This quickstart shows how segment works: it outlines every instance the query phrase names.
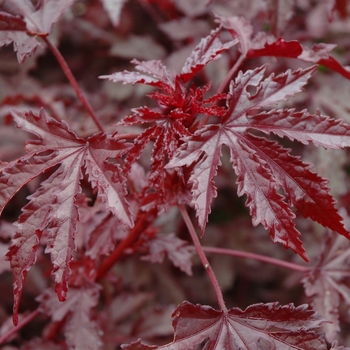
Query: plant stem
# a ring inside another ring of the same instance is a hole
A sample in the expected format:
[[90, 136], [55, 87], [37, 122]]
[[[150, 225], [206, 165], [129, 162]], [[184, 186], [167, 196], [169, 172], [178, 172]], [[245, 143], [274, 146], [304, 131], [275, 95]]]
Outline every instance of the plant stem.
[[[254, 253], [241, 251], [230, 249], [214, 247], [201, 247], [206, 252], [219, 254], [228, 255], [239, 257], [252, 259], [272, 264], [282, 267], [301, 272], [307, 272], [311, 269], [305, 266], [281, 260], [267, 256], [262, 255]], [[197, 248], [193, 247], [192, 249], [194, 250]]]
[[116, 246], [116, 248], [108, 258], [100, 264], [97, 271], [96, 278], [98, 280], [105, 276], [109, 270], [120, 258], [124, 252], [126, 248], [128, 248], [150, 224], [147, 214], [144, 213], [139, 216], [135, 226], [130, 230], [128, 235]]
[[37, 308], [37, 309], [33, 311], [26, 316], [19, 322], [17, 326], [15, 326], [10, 329], [0, 337], [0, 345], [4, 343], [6, 340], [8, 338], [15, 333], [25, 326], [27, 324], [30, 322], [40, 313], [39, 308]]
[[42, 37], [56, 58], [62, 69], [69, 82], [75, 91], [79, 99], [93, 120], [97, 127], [101, 132], [104, 132], [104, 128], [97, 117], [93, 109], [83, 93], [77, 81], [73, 75], [66, 61], [56, 46], [50, 42], [46, 35], [45, 37]]
[[184, 206], [179, 205], [179, 209], [191, 236], [194, 245], [202, 264], [207, 272], [215, 291], [220, 309], [222, 312], [227, 313], [227, 308], [225, 304], [221, 290], [219, 284], [212, 268], [208, 261], [200, 242], [191, 220]]
[[246, 57], [247, 56], [242, 54], [238, 59], [234, 65], [230, 70], [226, 77], [220, 85], [218, 89], [217, 93], [223, 93], [230, 81], [240, 66], [246, 58]]

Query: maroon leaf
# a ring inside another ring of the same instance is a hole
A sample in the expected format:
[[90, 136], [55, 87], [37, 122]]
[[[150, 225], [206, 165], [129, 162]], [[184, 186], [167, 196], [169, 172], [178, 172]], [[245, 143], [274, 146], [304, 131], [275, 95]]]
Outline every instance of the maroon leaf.
[[142, 344], [138, 342], [122, 348], [129, 350], [157, 349], [176, 350], [185, 350], [192, 349], [198, 344], [205, 342], [205, 350], [219, 350], [223, 349], [232, 350], [240, 349], [245, 350], [275, 349], [288, 350], [292, 348], [307, 350], [317, 350], [327, 349], [326, 343], [321, 334], [317, 332], [323, 321], [321, 317], [309, 309], [306, 304], [295, 308], [292, 304], [281, 306], [277, 303], [257, 304], [252, 305], [243, 311], [237, 308], [233, 308], [226, 312], [218, 311], [208, 306], [194, 305], [185, 301], [174, 310], [172, 317], [175, 335], [172, 343], [154, 348]]
[[250, 22], [244, 18], [235, 16], [225, 17], [216, 15], [217, 22], [219, 22], [224, 28], [228, 30], [233, 37], [238, 39], [240, 47], [241, 53], [248, 58], [265, 56], [284, 57], [298, 58], [307, 62], [317, 63], [337, 72], [350, 80], [350, 68], [342, 65], [335, 59], [328, 54], [336, 45], [318, 43], [320, 44], [314, 44], [311, 49], [304, 47], [296, 40], [287, 42], [282, 38], [277, 39], [272, 36], [268, 36], [263, 32], [258, 32], [253, 38], [253, 28]]
[[[342, 224], [326, 187], [326, 181], [309, 172], [309, 166], [299, 161], [274, 143], [269, 143], [250, 134], [247, 129], [252, 128], [266, 132], [274, 132], [278, 135], [297, 139], [303, 142], [313, 142], [318, 145], [331, 145], [333, 149], [350, 145], [350, 127], [343, 123], [318, 115], [312, 116], [304, 112], [297, 113], [292, 110], [286, 110], [275, 112], [256, 114], [257, 110], [262, 107], [266, 108], [301, 91], [314, 69], [313, 67], [276, 76], [272, 75], [263, 81], [264, 66], [254, 70], [239, 74], [235, 82], [231, 82], [229, 95], [227, 100], [228, 112], [221, 120], [220, 124], [206, 126], [192, 136], [184, 138], [184, 142], [166, 168], [188, 165], [197, 162], [189, 181], [192, 185], [192, 203], [196, 210], [199, 224], [203, 232], [210, 212], [212, 199], [216, 196], [216, 189], [213, 181], [220, 163], [221, 147], [224, 143], [230, 148], [233, 167], [238, 177], [238, 195], [247, 195], [247, 201], [254, 225], [262, 224], [269, 230], [273, 241], [291, 248], [307, 261], [307, 257], [299, 239], [299, 234], [292, 221], [295, 216], [278, 190], [282, 187], [286, 195], [301, 212], [326, 226], [336, 228], [339, 233], [350, 237]], [[330, 218], [325, 219], [322, 213], [327, 207], [330, 211]], [[252, 96], [247, 90], [248, 85], [256, 90]], [[259, 121], [266, 121], [268, 125], [260, 127]], [[298, 166], [296, 170], [292, 169], [290, 162]], [[326, 134], [320, 135], [320, 130]], [[321, 196], [316, 192], [321, 190]]]
[[160, 235], [157, 235], [148, 242], [149, 254], [141, 257], [142, 260], [150, 261], [153, 263], [159, 263], [163, 262], [166, 253], [174, 265], [179, 268], [186, 273], [191, 276], [192, 274], [191, 265], [192, 267], [191, 259], [193, 255], [193, 250], [188, 248], [187, 242], [182, 240], [178, 238], [173, 234], [164, 234]]
[[17, 10], [23, 17], [23, 21], [16, 16], [4, 15], [0, 16], [0, 23], [1, 27], [0, 38], [0, 46], [7, 45], [13, 42], [19, 63], [23, 63], [25, 59], [33, 53], [37, 47], [41, 45], [40, 41], [38, 41], [36, 37], [39, 33], [41, 36], [50, 34], [53, 24], [57, 22], [66, 9], [70, 7], [75, 0], [48, 0], [40, 1], [37, 7], [34, 6], [31, 1], [23, 0], [8, 0]]
[[220, 28], [216, 28], [218, 29], [212, 31], [208, 37], [201, 39], [201, 41], [193, 51], [186, 61], [182, 69], [181, 74], [181, 79], [185, 82], [189, 81], [191, 78], [207, 64], [216, 58], [222, 52], [228, 49], [238, 43], [238, 40], [235, 40], [222, 44], [218, 38], [220, 32]]
[[18, 160], [8, 163], [0, 172], [0, 213], [17, 191], [32, 179], [54, 167], [59, 166], [48, 179], [44, 181], [36, 192], [29, 197], [29, 203], [24, 207], [23, 212], [17, 223], [17, 230], [8, 254], [14, 276], [14, 291], [15, 295], [14, 314], [14, 319], [17, 323], [17, 312], [20, 298], [27, 272], [36, 261], [36, 251], [43, 231], [48, 230], [48, 238], [46, 252], [51, 254], [58, 296], [60, 300], [65, 300], [68, 286], [68, 278], [70, 273], [69, 264], [72, 258], [72, 254], [75, 249], [74, 238], [77, 229], [76, 225], [78, 217], [76, 198], [81, 191], [80, 182], [82, 175], [81, 169], [84, 165], [89, 176], [92, 186], [97, 189], [106, 207], [122, 221], [128, 225], [132, 226], [132, 220], [129, 213], [128, 205], [125, 199], [126, 191], [120, 168], [107, 160], [126, 152], [127, 148], [123, 143], [110, 138], [103, 134], [93, 135], [86, 141], [78, 137], [68, 129], [65, 123], [60, 123], [48, 117], [42, 109], [39, 116], [29, 113], [13, 113], [13, 117], [19, 127], [38, 136], [39, 140], [29, 141], [26, 145], [27, 154]]
[[93, 219], [85, 223], [84, 228], [84, 232], [87, 234], [86, 255], [90, 257], [91, 259], [96, 260], [103, 255], [109, 255], [115, 248], [116, 244], [118, 240], [122, 240], [126, 235], [128, 231], [127, 226], [122, 224], [115, 216], [108, 212], [103, 212], [94, 215]]
[[302, 52], [302, 47], [298, 41], [290, 41], [286, 42], [283, 38], [278, 38], [275, 42], [269, 43], [266, 41], [263, 48], [255, 49], [250, 49], [247, 54], [247, 58], [259, 57], [264, 56], [287, 57], [295, 58], [299, 56]]
[[26, 24], [24, 20], [18, 16], [14, 16], [10, 14], [3, 12], [0, 11], [0, 31], [26, 31]]
[[350, 286], [348, 282], [350, 258], [350, 243], [344, 237], [328, 234], [324, 243], [321, 256], [317, 265], [308, 272], [307, 276], [302, 280], [304, 285], [306, 295], [312, 298], [312, 304], [315, 310], [321, 314], [326, 320], [331, 322], [323, 324], [327, 340], [331, 342], [336, 339], [337, 334], [340, 330], [339, 323], [339, 313], [338, 309], [342, 298], [349, 308], [350, 304]]
[[151, 168], [150, 170], [148, 194], [155, 192], [159, 193], [158, 200], [160, 204], [164, 204], [166, 171], [164, 168], [166, 161], [172, 157], [180, 142], [180, 138], [191, 134], [190, 129], [199, 113], [221, 116], [225, 115], [225, 108], [212, 105], [226, 95], [216, 95], [207, 100], [204, 99], [204, 94], [210, 89], [210, 83], [202, 88], [187, 87], [185, 83], [190, 79], [205, 65], [212, 61], [223, 51], [234, 45], [237, 41], [231, 41], [223, 45], [218, 38], [220, 28], [218, 28], [200, 42], [190, 55], [184, 66], [180, 75], [176, 75], [171, 71], [167, 71], [164, 65], [159, 61], [140, 62], [136, 60], [132, 61], [139, 72], [118, 72], [111, 75], [101, 76], [100, 78], [111, 80], [115, 82], [120, 81], [124, 83], [142, 83], [157, 87], [165, 93], [158, 92], [148, 95], [157, 101], [159, 108], [152, 108], [144, 107], [133, 109], [133, 114], [124, 118], [120, 124], [127, 125], [150, 123], [155, 123], [138, 136], [126, 158], [125, 171], [129, 171], [133, 162], [138, 159], [149, 141], [154, 140]]
[[[300, 159], [291, 155], [284, 149], [276, 143], [259, 138], [251, 136], [252, 147], [259, 156], [271, 165], [271, 171], [282, 188], [284, 188], [289, 202], [302, 213], [303, 217], [308, 217], [337, 232], [349, 238], [349, 234], [342, 224], [342, 219], [335, 207], [335, 201], [330, 194], [327, 185], [328, 181], [320, 177], [316, 174], [310, 171], [311, 165], [303, 163]], [[323, 214], [327, 211], [327, 215]]]
[[165, 66], [159, 60], [145, 61], [141, 62], [135, 59], [131, 61], [135, 65], [135, 69], [140, 72], [131, 72], [127, 71], [121, 72], [117, 72], [110, 75], [103, 75], [98, 78], [107, 79], [114, 82], [123, 82], [123, 84], [144, 84], [154, 86], [168, 91], [169, 85], [172, 89], [174, 87], [175, 73], [167, 70]]

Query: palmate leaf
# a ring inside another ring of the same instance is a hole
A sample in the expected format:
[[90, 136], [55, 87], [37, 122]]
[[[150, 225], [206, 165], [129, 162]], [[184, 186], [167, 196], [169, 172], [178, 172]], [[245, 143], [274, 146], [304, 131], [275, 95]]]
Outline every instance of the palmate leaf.
[[60, 300], [65, 300], [68, 287], [68, 279], [70, 272], [69, 266], [74, 248], [74, 238], [77, 228], [78, 215], [76, 197], [81, 192], [80, 181], [82, 177], [82, 167], [84, 167], [93, 188], [97, 188], [100, 197], [105, 204], [106, 209], [112, 212], [120, 220], [129, 226], [133, 225], [126, 198], [126, 190], [119, 166], [108, 161], [109, 158], [114, 158], [125, 153], [128, 148], [124, 143], [100, 133], [83, 140], [70, 131], [64, 122], [61, 123], [47, 116], [43, 109], [38, 116], [31, 113], [13, 113], [13, 118], [20, 128], [37, 136], [38, 140], [27, 142], [26, 146], [27, 154], [20, 159], [7, 163], [0, 171], [0, 213], [9, 201], [20, 188], [37, 176], [55, 167], [56, 169], [29, 198], [28, 204], [23, 208], [23, 212], [16, 224], [17, 230], [7, 256], [10, 261], [14, 277], [14, 321], [17, 322], [17, 314], [20, 298], [27, 272], [35, 262], [37, 249], [41, 235], [45, 229], [48, 233], [48, 239], [46, 251], [51, 254], [56, 285], [56, 291]]
[[30, 0], [6, 0], [13, 5], [18, 12], [24, 18], [22, 20], [16, 16], [6, 16], [4, 15], [0, 16], [0, 46], [7, 45], [13, 42], [19, 63], [23, 63], [28, 56], [30, 56], [41, 43], [36, 38], [37, 34], [46, 35], [50, 33], [53, 25], [55, 24], [64, 12], [67, 9], [73, 4], [75, 0], [41, 0], [36, 8]]
[[332, 234], [329, 231], [323, 245], [322, 253], [316, 266], [310, 270], [302, 280], [305, 290], [306, 295], [312, 298], [312, 307], [325, 318], [328, 322], [323, 325], [327, 341], [331, 342], [335, 340], [340, 329], [339, 322], [339, 308], [341, 300], [344, 300], [347, 306], [350, 307], [350, 290], [349, 277], [350, 255], [350, 242], [341, 236]]
[[146, 350], [150, 349], [165, 350], [191, 350], [198, 344], [205, 343], [203, 350], [258, 350], [267, 349], [290, 350], [294, 349], [307, 350], [326, 350], [327, 346], [323, 336], [317, 331], [323, 321], [319, 315], [308, 309], [306, 304], [295, 308], [292, 304], [281, 306], [277, 303], [257, 304], [252, 305], [243, 311], [238, 308], [233, 308], [225, 312], [215, 310], [209, 306], [195, 305], [185, 301], [173, 311], [172, 319], [175, 335], [172, 343], [160, 347], [143, 345], [140, 341], [132, 344], [122, 346], [123, 350]]
[[342, 75], [350, 80], [350, 67], [342, 64], [329, 54], [337, 45], [320, 43], [314, 44], [311, 49], [302, 46], [299, 41], [295, 40], [290, 41], [286, 41], [282, 38], [276, 38], [272, 35], [268, 35], [264, 32], [258, 32], [253, 37], [253, 27], [249, 21], [243, 17], [232, 16], [228, 17], [220, 16], [216, 15], [216, 21], [226, 28], [233, 37], [238, 39], [241, 53], [248, 58], [267, 56], [296, 58], [305, 61], [322, 65]]
[[[310, 171], [310, 165], [304, 163], [277, 144], [251, 134], [249, 129], [272, 133], [305, 143], [312, 142], [316, 145], [331, 148], [341, 148], [350, 146], [350, 126], [344, 123], [319, 114], [311, 115], [305, 111], [299, 112], [292, 110], [274, 110], [258, 114], [260, 108], [266, 108], [301, 91], [314, 70], [314, 67], [293, 72], [289, 71], [278, 76], [272, 75], [263, 81], [265, 66], [239, 74], [236, 80], [231, 82], [227, 103], [228, 112], [221, 119], [219, 124], [208, 125], [191, 136], [183, 139], [183, 144], [166, 167], [188, 166], [196, 162], [190, 181], [192, 185], [192, 203], [196, 210], [199, 224], [203, 232], [211, 209], [211, 203], [216, 194], [216, 188], [213, 181], [220, 163], [221, 145], [227, 145], [231, 153], [231, 161], [238, 178], [238, 196], [245, 194], [254, 225], [262, 224], [270, 233], [272, 240], [292, 249], [306, 260], [308, 259], [298, 237], [300, 235], [293, 222], [295, 215], [288, 206], [294, 206], [306, 217], [311, 218], [349, 238], [349, 233], [344, 228], [326, 184], [325, 180]], [[246, 88], [251, 86], [256, 91], [252, 96]], [[278, 191], [282, 188], [288, 201]], [[323, 214], [327, 210], [327, 216]]]
[[100, 286], [96, 284], [87, 284], [78, 288], [71, 288], [68, 293], [67, 301], [64, 304], [58, 301], [51, 289], [44, 291], [37, 299], [40, 303], [40, 311], [45, 314], [51, 317], [53, 322], [62, 322], [65, 318], [67, 320], [64, 331], [68, 347], [71, 349], [76, 349], [97, 350], [102, 348], [102, 342], [100, 338], [102, 333], [95, 321], [91, 319], [91, 311], [98, 303], [100, 292]]

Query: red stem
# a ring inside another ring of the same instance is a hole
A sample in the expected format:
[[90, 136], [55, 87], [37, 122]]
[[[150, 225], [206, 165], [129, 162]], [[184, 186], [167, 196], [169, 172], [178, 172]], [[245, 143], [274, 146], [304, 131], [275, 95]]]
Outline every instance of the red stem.
[[126, 248], [128, 248], [139, 236], [143, 232], [144, 232], [149, 225], [148, 214], [142, 214], [137, 221], [135, 226], [130, 230], [128, 235], [116, 246], [116, 248], [108, 258], [102, 262], [98, 268], [96, 280], [103, 278], [110, 269], [120, 258], [123, 254]]
[[221, 84], [218, 89], [217, 93], [223, 93], [230, 81], [240, 66], [246, 58], [246, 57], [247, 56], [242, 54], [238, 59], [234, 65], [230, 70], [226, 77]]
[[17, 326], [13, 327], [0, 337], [0, 345], [4, 343], [6, 340], [8, 338], [15, 333], [25, 326], [27, 324], [33, 320], [40, 312], [39, 309], [36, 309], [26, 316], [19, 322]]
[[[311, 269], [302, 265], [292, 263], [262, 255], [249, 252], [240, 251], [231, 249], [220, 248], [214, 247], [202, 247], [205, 252], [234, 256], [239, 257], [252, 259], [272, 264], [282, 267], [301, 272], [307, 272]], [[195, 249], [195, 247], [192, 248]]]
[[191, 220], [184, 206], [179, 205], [179, 209], [181, 213], [193, 241], [194, 245], [202, 264], [207, 272], [215, 291], [220, 309], [222, 311], [225, 313], [228, 311], [224, 301], [222, 293], [218, 282], [214, 272], [212, 268], [207, 259], [198, 237]]
[[[225, 78], [220, 85], [217, 91], [217, 94], [223, 93], [227, 87], [227, 86], [238, 69], [239, 67], [243, 62], [246, 58], [246, 57], [247, 56], [242, 54], [238, 59]], [[200, 122], [199, 127], [200, 128], [207, 124], [209, 119], [212, 116], [207, 114], [203, 118]]]
[[104, 132], [104, 128], [97, 117], [93, 109], [83, 93], [77, 81], [73, 75], [67, 63], [56, 46], [51, 43], [47, 36], [42, 37], [56, 58], [68, 80], [71, 85], [75, 91], [79, 99], [91, 117], [95, 123], [98, 129], [102, 132]]

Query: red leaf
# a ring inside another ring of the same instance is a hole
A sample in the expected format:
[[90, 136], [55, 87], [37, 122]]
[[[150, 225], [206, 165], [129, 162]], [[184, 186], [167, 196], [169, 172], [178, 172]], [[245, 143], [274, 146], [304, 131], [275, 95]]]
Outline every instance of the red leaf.
[[59, 166], [48, 179], [44, 181], [36, 192], [29, 197], [29, 203], [24, 207], [23, 212], [17, 223], [17, 230], [8, 254], [14, 276], [14, 291], [15, 295], [14, 314], [14, 321], [17, 322], [17, 314], [20, 298], [27, 272], [36, 261], [35, 255], [43, 229], [48, 231], [48, 239], [46, 251], [51, 254], [56, 285], [56, 290], [60, 300], [65, 300], [70, 272], [69, 266], [74, 248], [74, 237], [77, 230], [76, 224], [78, 219], [76, 197], [81, 192], [80, 181], [82, 177], [81, 169], [84, 165], [89, 176], [93, 187], [96, 187], [107, 209], [113, 213], [121, 220], [131, 226], [132, 222], [125, 197], [126, 191], [123, 179], [120, 175], [120, 170], [117, 165], [108, 162], [108, 158], [115, 157], [126, 152], [127, 148], [123, 143], [110, 138], [103, 134], [93, 135], [86, 141], [77, 137], [74, 133], [69, 130], [64, 122], [60, 123], [49, 117], [41, 110], [40, 115], [36, 116], [32, 113], [13, 113], [13, 117], [19, 127], [38, 136], [39, 140], [27, 142], [26, 149], [29, 153], [18, 160], [8, 163], [0, 172], [0, 212], [17, 191], [28, 182], [42, 173], [56, 166]]
[[94, 215], [92, 219], [85, 223], [84, 228], [84, 232], [88, 235], [87, 240], [88, 240], [85, 254], [94, 260], [97, 260], [100, 256], [105, 255], [109, 255], [115, 248], [117, 241], [123, 239], [126, 235], [128, 231], [127, 226], [120, 223], [115, 216], [110, 213], [106, 212], [102, 212]]
[[26, 31], [26, 23], [18, 16], [14, 16], [8, 13], [2, 12], [0, 10], [0, 30], [3, 31]]
[[304, 47], [302, 52], [297, 58], [307, 62], [317, 63], [337, 72], [342, 75], [348, 79], [350, 79], [350, 67], [348, 66], [345, 67], [339, 63], [336, 59], [329, 55], [329, 52], [334, 49], [336, 45], [320, 43], [313, 45], [311, 49]]
[[311, 165], [303, 163], [300, 159], [289, 154], [287, 150], [283, 148], [276, 143], [259, 138], [250, 136], [251, 141], [255, 152], [271, 166], [271, 170], [275, 178], [279, 184], [286, 192], [288, 201], [298, 209], [304, 217], [308, 217], [337, 232], [345, 236], [350, 239], [349, 234], [341, 222], [342, 218], [335, 207], [335, 201], [330, 194], [327, 185], [328, 181], [320, 177], [316, 174], [310, 171]]
[[263, 48], [255, 49], [250, 49], [247, 54], [247, 58], [259, 57], [263, 56], [286, 57], [297, 58], [302, 52], [302, 47], [298, 41], [290, 41], [286, 42], [283, 38], [278, 38], [275, 42], [269, 43], [266, 41]]
[[[35, 8], [31, 1], [23, 0], [8, 0], [18, 11], [23, 17], [23, 21], [17, 17], [9, 15], [12, 18], [6, 18], [4, 14], [0, 19], [6, 22], [6, 24], [2, 26], [0, 34], [0, 46], [7, 45], [13, 42], [19, 63], [23, 63], [25, 59], [33, 53], [37, 47], [42, 45], [35, 36], [38, 34], [42, 35], [46, 35], [50, 33], [54, 23], [56, 23], [65, 10], [70, 7], [75, 0], [50, 0], [40, 1]], [[7, 24], [8, 28], [6, 29]]]
[[140, 62], [136, 60], [132, 61], [140, 72], [125, 72], [99, 77], [109, 79], [115, 82], [120, 81], [127, 83], [142, 83], [152, 85], [162, 89], [164, 93], [158, 91], [148, 95], [157, 101], [159, 108], [152, 108], [144, 107], [133, 109], [133, 114], [124, 118], [120, 124], [125, 125], [141, 124], [150, 122], [155, 124], [140, 134], [136, 139], [126, 158], [125, 171], [129, 171], [133, 162], [138, 159], [149, 141], [154, 140], [149, 179], [149, 193], [155, 192], [159, 194], [158, 199], [159, 204], [164, 204], [166, 171], [164, 168], [166, 161], [172, 157], [179, 144], [180, 138], [192, 134], [189, 130], [199, 113], [208, 113], [219, 116], [224, 116], [226, 109], [212, 105], [226, 96], [222, 94], [216, 95], [204, 101], [204, 95], [212, 85], [208, 84], [202, 88], [188, 87], [184, 84], [205, 65], [214, 59], [221, 52], [234, 45], [237, 41], [231, 41], [223, 46], [217, 37], [221, 28], [212, 31], [208, 37], [204, 38], [194, 50], [186, 62], [180, 75], [167, 71], [164, 65], [159, 61]]
[[307, 276], [302, 281], [304, 285], [306, 295], [312, 298], [312, 304], [315, 310], [321, 314], [326, 320], [331, 322], [323, 324], [327, 340], [331, 342], [336, 339], [337, 334], [340, 330], [339, 323], [339, 313], [338, 309], [340, 304], [340, 300], [343, 299], [349, 308], [350, 306], [350, 286], [348, 282], [350, 258], [350, 243], [344, 237], [328, 234], [324, 242], [323, 249], [318, 264], [308, 272]]
[[192, 267], [191, 259], [193, 255], [193, 250], [188, 248], [187, 242], [180, 239], [171, 233], [172, 234], [167, 234], [157, 235], [148, 242], [147, 243], [149, 251], [149, 254], [141, 257], [142, 260], [150, 261], [153, 263], [162, 263], [164, 259], [166, 253], [174, 265], [179, 268], [184, 272], [191, 276], [192, 274], [191, 265]]
[[211, 32], [207, 37], [202, 39], [201, 41], [192, 52], [190, 56], [187, 59], [182, 69], [181, 74], [181, 79], [185, 82], [189, 81], [192, 77], [206, 65], [213, 60], [222, 52], [237, 44], [238, 40], [235, 40], [222, 44], [218, 38], [219, 33], [221, 28], [219, 27]]
[[97, 324], [90, 318], [91, 311], [97, 304], [99, 299], [100, 289], [99, 285], [86, 285], [78, 289], [76, 288], [71, 288], [67, 295], [67, 300], [63, 303], [59, 302], [53, 293], [49, 290], [45, 291], [37, 300], [40, 301], [40, 311], [51, 317], [53, 322], [58, 322], [62, 321], [67, 317], [66, 325], [64, 330], [67, 344], [70, 349], [79, 349], [94, 350], [101, 349], [102, 345], [100, 338], [101, 333], [98, 328]]
[[[209, 306], [195, 305], [185, 301], [174, 310], [172, 317], [175, 334], [173, 343], [154, 348], [161, 350], [185, 350], [192, 349], [198, 344], [205, 342], [204, 349], [209, 350], [235, 350], [239, 349], [246, 350], [274, 349], [285, 350], [296, 348], [307, 350], [322, 350], [328, 348], [324, 339], [317, 331], [323, 321], [319, 315], [308, 309], [306, 304], [295, 308], [292, 304], [281, 306], [277, 303], [257, 304], [252, 305], [243, 311], [237, 308], [232, 308], [226, 313], [215, 310]], [[138, 342], [124, 347], [122, 349], [133, 350], [154, 349], [149, 347]]]
[[[280, 136], [286, 136], [306, 142], [313, 142], [317, 144], [332, 145], [333, 149], [350, 145], [350, 125], [317, 115], [313, 116], [303, 112], [298, 113], [293, 110], [286, 110], [275, 112], [256, 114], [257, 110], [262, 107], [266, 108], [301, 91], [313, 71], [314, 67], [269, 77], [263, 81], [264, 66], [254, 70], [239, 74], [235, 82], [231, 82], [227, 103], [228, 111], [219, 124], [208, 125], [191, 136], [183, 139], [184, 142], [166, 167], [188, 166], [197, 161], [189, 181], [192, 185], [192, 203], [196, 210], [199, 224], [203, 233], [210, 212], [212, 199], [217, 195], [213, 181], [220, 163], [221, 148], [224, 143], [230, 148], [233, 167], [238, 177], [238, 195], [247, 194], [247, 201], [254, 225], [262, 224], [268, 229], [274, 242], [279, 242], [293, 250], [307, 260], [305, 252], [298, 237], [300, 235], [292, 221], [295, 215], [289, 208], [282, 195], [277, 192], [283, 187], [286, 196], [292, 201], [288, 204], [295, 205], [303, 214], [329, 227], [336, 228], [343, 235], [350, 236], [340, 223], [341, 219], [334, 207], [334, 203], [329, 194], [324, 180], [309, 172], [309, 166], [289, 155], [287, 151], [273, 143], [269, 143], [248, 133], [249, 127], [258, 130], [273, 132]], [[330, 218], [323, 218], [322, 212], [325, 208], [330, 210]], [[247, 87], [254, 87], [255, 93], [251, 94], [247, 91]], [[297, 166], [295, 170], [291, 168], [290, 162]]]
[[311, 142], [316, 146], [321, 146], [325, 148], [329, 148], [338, 149], [350, 146], [350, 126], [341, 120], [336, 120], [329, 117], [321, 115], [319, 111], [315, 114], [311, 115], [305, 110], [297, 113], [294, 109], [286, 109], [284, 110], [272, 110], [268, 112], [263, 112], [250, 118], [248, 122], [252, 128], [260, 130], [266, 133], [273, 133], [281, 137], [285, 136], [293, 141], [296, 140], [306, 145]]
[[52, 27], [54, 23], [56, 23], [63, 13], [67, 9], [72, 5], [75, 0], [47, 0], [39, 2], [38, 7], [34, 7], [30, 1], [24, 0], [7, 0], [11, 3], [16, 7], [19, 12], [24, 18], [27, 25], [27, 29], [32, 32], [36, 33], [47, 34], [51, 32]]
[[277, 39], [272, 36], [268, 36], [263, 32], [258, 32], [252, 40], [253, 28], [249, 21], [243, 17], [229, 16], [231, 17], [216, 16], [217, 20], [222, 26], [228, 30], [233, 37], [238, 39], [242, 54], [248, 58], [265, 56], [286, 57], [298, 57], [302, 52], [302, 47], [297, 40], [287, 42], [282, 38]]
[[253, 32], [253, 28], [249, 21], [242, 17], [232, 16], [228, 17], [220, 16], [216, 15], [216, 22], [219, 22], [223, 27], [229, 31], [233, 38], [238, 39], [241, 51], [243, 55], [246, 55], [251, 47], [251, 37]]

